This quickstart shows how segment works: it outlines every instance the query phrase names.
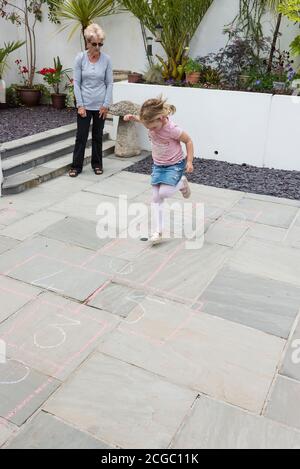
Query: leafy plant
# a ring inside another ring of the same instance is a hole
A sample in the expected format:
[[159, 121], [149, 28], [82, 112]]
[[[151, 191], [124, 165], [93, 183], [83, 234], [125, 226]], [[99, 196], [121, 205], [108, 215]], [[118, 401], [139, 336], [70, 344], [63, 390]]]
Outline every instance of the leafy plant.
[[6, 90], [6, 101], [9, 107], [17, 107], [21, 106], [20, 98], [19, 95], [18, 91], [19, 85], [15, 84], [11, 84]]
[[59, 94], [60, 92], [60, 85], [65, 77], [67, 77], [67, 74], [71, 72], [71, 69], [63, 69], [59, 56], [55, 59], [54, 57], [54, 68], [44, 68], [38, 72], [39, 74], [43, 76], [44, 81], [50, 86], [54, 89], [54, 93]]
[[98, 18], [110, 15], [116, 13], [119, 9], [119, 3], [115, 0], [50, 0], [55, 12], [55, 17], [63, 24], [59, 31], [62, 31], [69, 27], [72, 27], [69, 37], [70, 39], [80, 29], [83, 35], [86, 28]]
[[292, 52], [294, 56], [299, 56], [300, 54], [300, 35], [293, 40], [290, 46]]
[[[251, 40], [251, 37], [246, 38], [242, 30], [227, 30], [225, 31], [229, 36], [228, 44], [217, 53], [213, 53], [204, 57], [200, 57], [196, 60], [204, 67], [209, 67], [217, 72], [220, 81], [232, 87], [235, 87], [239, 84], [240, 74], [247, 74], [249, 70], [255, 69], [262, 72], [265, 71], [267, 60], [262, 56], [258, 58], [256, 51], [256, 43]], [[261, 39], [259, 47], [262, 55], [263, 53], [265, 58], [270, 48], [270, 40], [266, 38]]]
[[219, 85], [221, 82], [221, 76], [218, 70], [208, 66], [204, 67], [202, 67], [200, 79], [200, 83], [204, 84]]
[[155, 38], [157, 34], [157, 27], [159, 24], [162, 29], [160, 41], [163, 48], [167, 56], [167, 60], [157, 55], [157, 57], [163, 68], [163, 75], [164, 79], [168, 80], [172, 79], [177, 81], [181, 81], [184, 75], [184, 68], [187, 63], [190, 42], [207, 11], [213, 2], [213, 0], [153, 0], [150, 2], [147, 0], [120, 0], [123, 6], [133, 13], [152, 34]]
[[[300, 0], [286, 0], [282, 2], [282, 3], [279, 7], [279, 11], [290, 19], [291, 21], [300, 22]], [[292, 51], [293, 55], [298, 56], [300, 55], [300, 35], [298, 35], [292, 42], [290, 46]]]
[[282, 0], [282, 1], [278, 8], [279, 12], [280, 12], [289, 18], [291, 21], [300, 22], [300, 0]]
[[184, 68], [185, 73], [187, 74], [196, 73], [201, 71], [201, 65], [198, 61], [194, 60], [191, 58], [190, 57], [185, 67]]
[[25, 42], [17, 41], [13, 42], [4, 43], [4, 47], [0, 49], [0, 80], [3, 76], [5, 71], [8, 67], [7, 59], [10, 54], [20, 48], [25, 44]]
[[162, 84], [166, 83], [162, 75], [162, 66], [159, 64], [154, 64], [150, 66], [149, 66], [148, 70], [144, 73], [144, 78], [146, 82], [146, 83], [153, 84]]
[[17, 26], [25, 26], [26, 46], [26, 52], [28, 68], [28, 87], [32, 89], [36, 68], [36, 53], [37, 49], [36, 36], [36, 29], [37, 23], [42, 21], [43, 15], [42, 9], [43, 5], [50, 3], [50, 0], [0, 0], [0, 16], [6, 20]]

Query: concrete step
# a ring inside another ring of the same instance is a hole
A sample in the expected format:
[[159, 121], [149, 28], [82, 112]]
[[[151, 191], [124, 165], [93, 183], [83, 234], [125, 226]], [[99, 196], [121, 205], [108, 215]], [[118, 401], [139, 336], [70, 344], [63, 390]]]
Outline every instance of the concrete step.
[[[53, 179], [66, 173], [71, 168], [72, 158], [72, 153], [56, 158], [43, 164], [37, 166], [29, 170], [23, 171], [4, 178], [2, 189], [2, 196], [20, 193], [26, 190], [37, 186], [51, 179]], [[103, 156], [105, 157], [114, 154], [115, 142], [108, 140], [103, 143]], [[84, 163], [85, 166], [91, 162], [91, 147], [86, 152]]]
[[2, 144], [1, 150], [2, 154], [2, 161], [11, 157], [19, 155], [36, 149], [42, 146], [51, 144], [75, 136], [77, 127], [76, 123], [71, 124], [50, 130], [30, 136], [15, 140]]
[[[38, 148], [30, 150], [29, 149], [25, 152], [2, 160], [2, 166], [3, 176], [6, 177], [28, 170], [37, 166], [43, 165], [55, 159], [68, 154], [72, 152], [74, 148], [75, 140], [74, 136], [72, 136], [61, 140], [52, 142], [47, 144], [42, 141], [41, 140]], [[105, 130], [103, 142], [107, 141], [109, 137], [109, 133]], [[87, 147], [91, 146], [91, 134], [88, 140]]]
[[[73, 123], [68, 125], [53, 129], [30, 136], [25, 137], [8, 142], [4, 143], [0, 146], [1, 158], [3, 162], [6, 159], [26, 153], [30, 152], [43, 146], [48, 145], [62, 141], [72, 137], [75, 138], [76, 133], [77, 129], [77, 123]], [[108, 116], [105, 127], [106, 131], [110, 129], [112, 124], [112, 116]]]

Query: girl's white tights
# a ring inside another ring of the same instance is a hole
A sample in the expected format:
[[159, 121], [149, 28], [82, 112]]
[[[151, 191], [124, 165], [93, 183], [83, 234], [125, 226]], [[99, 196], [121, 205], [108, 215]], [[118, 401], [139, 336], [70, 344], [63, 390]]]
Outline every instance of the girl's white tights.
[[183, 189], [184, 185], [182, 180], [175, 186], [165, 185], [166, 184], [154, 185], [153, 187], [152, 206], [154, 210], [156, 230], [159, 234], [163, 232], [163, 206], [165, 199], [172, 197], [175, 193]]

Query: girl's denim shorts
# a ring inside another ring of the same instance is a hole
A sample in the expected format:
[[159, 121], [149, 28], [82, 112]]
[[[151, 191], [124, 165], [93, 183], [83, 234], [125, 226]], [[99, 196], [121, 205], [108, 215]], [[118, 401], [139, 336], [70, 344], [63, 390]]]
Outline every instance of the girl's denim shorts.
[[184, 173], [186, 165], [186, 161], [185, 159], [180, 162], [176, 164], [167, 166], [161, 166], [154, 164], [153, 167], [151, 184], [154, 185], [164, 184], [172, 186], [176, 186], [180, 181]]

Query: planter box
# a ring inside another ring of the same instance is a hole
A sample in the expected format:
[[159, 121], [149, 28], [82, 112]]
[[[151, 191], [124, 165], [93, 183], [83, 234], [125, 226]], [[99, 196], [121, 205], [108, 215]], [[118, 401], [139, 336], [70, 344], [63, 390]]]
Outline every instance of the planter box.
[[[177, 107], [177, 112], [174, 118], [175, 122], [191, 135], [195, 145], [195, 153], [197, 158], [215, 159], [232, 163], [292, 170], [300, 170], [299, 146], [298, 139], [300, 124], [300, 97], [284, 96], [274, 96], [270, 94], [172, 87], [137, 84], [122, 82], [114, 85], [114, 98], [115, 102], [126, 100], [141, 104], [147, 99], [155, 97], [161, 94]], [[149, 150], [151, 148], [146, 129], [139, 125], [139, 137], [142, 148]]]

